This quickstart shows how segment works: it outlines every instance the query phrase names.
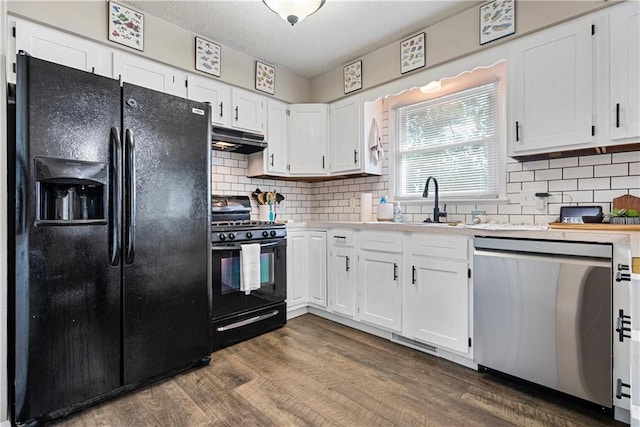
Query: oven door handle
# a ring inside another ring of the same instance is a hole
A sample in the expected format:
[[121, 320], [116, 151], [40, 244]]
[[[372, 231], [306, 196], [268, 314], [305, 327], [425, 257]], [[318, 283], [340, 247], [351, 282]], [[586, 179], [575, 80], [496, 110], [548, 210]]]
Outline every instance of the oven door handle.
[[[222, 251], [237, 250], [241, 250], [241, 245], [237, 244], [239, 245], [217, 246], [212, 246], [212, 250], [215, 251]], [[268, 242], [270, 243], [266, 243], [260, 244], [261, 248], [265, 248], [270, 247], [277, 246], [282, 244], [282, 242]]]

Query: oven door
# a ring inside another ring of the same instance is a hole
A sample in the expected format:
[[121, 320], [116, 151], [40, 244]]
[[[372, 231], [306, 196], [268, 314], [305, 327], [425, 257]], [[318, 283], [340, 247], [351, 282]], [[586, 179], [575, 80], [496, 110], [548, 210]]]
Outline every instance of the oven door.
[[212, 246], [212, 319], [219, 319], [227, 316], [239, 314], [272, 304], [282, 302], [286, 299], [286, 239], [260, 241], [260, 269], [261, 285], [260, 289], [252, 291], [248, 294], [240, 290], [240, 273], [241, 269], [240, 260], [241, 245], [237, 243], [216, 244]]

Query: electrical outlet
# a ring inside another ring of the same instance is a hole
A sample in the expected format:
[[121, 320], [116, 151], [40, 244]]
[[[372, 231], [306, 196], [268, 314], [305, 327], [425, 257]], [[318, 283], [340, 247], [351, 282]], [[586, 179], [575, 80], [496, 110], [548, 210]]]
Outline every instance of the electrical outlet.
[[536, 191], [521, 191], [520, 196], [520, 205], [523, 206], [536, 206], [537, 204], [537, 198], [535, 195]]

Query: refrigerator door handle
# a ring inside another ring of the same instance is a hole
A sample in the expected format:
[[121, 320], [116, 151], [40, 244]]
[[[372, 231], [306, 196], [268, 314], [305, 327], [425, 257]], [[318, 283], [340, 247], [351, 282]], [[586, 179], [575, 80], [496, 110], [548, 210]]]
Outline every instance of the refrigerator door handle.
[[122, 202], [122, 163], [120, 134], [117, 127], [112, 127], [110, 132], [111, 154], [111, 167], [110, 182], [111, 194], [109, 203], [110, 211], [110, 228], [109, 233], [110, 251], [110, 262], [112, 266], [117, 266], [119, 263], [121, 246], [120, 242]]
[[125, 202], [125, 264], [132, 264], [134, 260], [135, 232], [136, 204], [136, 189], [135, 166], [135, 142], [133, 134], [128, 128], [125, 132], [125, 179], [127, 187], [127, 192]]

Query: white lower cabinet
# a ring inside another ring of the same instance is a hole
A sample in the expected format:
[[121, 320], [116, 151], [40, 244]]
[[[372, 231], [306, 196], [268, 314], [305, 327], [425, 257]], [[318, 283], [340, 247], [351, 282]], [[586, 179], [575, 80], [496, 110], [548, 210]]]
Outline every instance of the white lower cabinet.
[[305, 230], [303, 231], [289, 231], [287, 237], [287, 310], [290, 311], [304, 307], [309, 304], [323, 308], [327, 307], [326, 240], [326, 231], [311, 231]]
[[356, 258], [354, 244], [354, 233], [352, 230], [337, 229], [328, 231], [328, 279], [329, 307], [332, 312], [346, 316], [353, 317], [355, 313], [355, 270]]
[[400, 332], [402, 324], [402, 280], [401, 276], [402, 262], [402, 234], [394, 232], [384, 232], [362, 231], [358, 237], [357, 285], [358, 291], [357, 314], [358, 320], [392, 331]]
[[468, 241], [466, 237], [431, 234], [415, 234], [407, 236], [405, 248], [405, 274], [403, 300], [403, 336], [429, 343], [441, 348], [467, 354], [470, 346], [469, 319], [470, 283], [468, 261]]
[[289, 231], [287, 235], [287, 307], [288, 311], [305, 306], [307, 302], [307, 272], [306, 265], [307, 261], [306, 244], [306, 231]]
[[309, 231], [307, 241], [307, 252], [308, 256], [307, 263], [307, 269], [308, 273], [307, 277], [308, 283], [308, 303], [324, 308], [327, 308], [327, 291], [326, 246], [326, 231]]

